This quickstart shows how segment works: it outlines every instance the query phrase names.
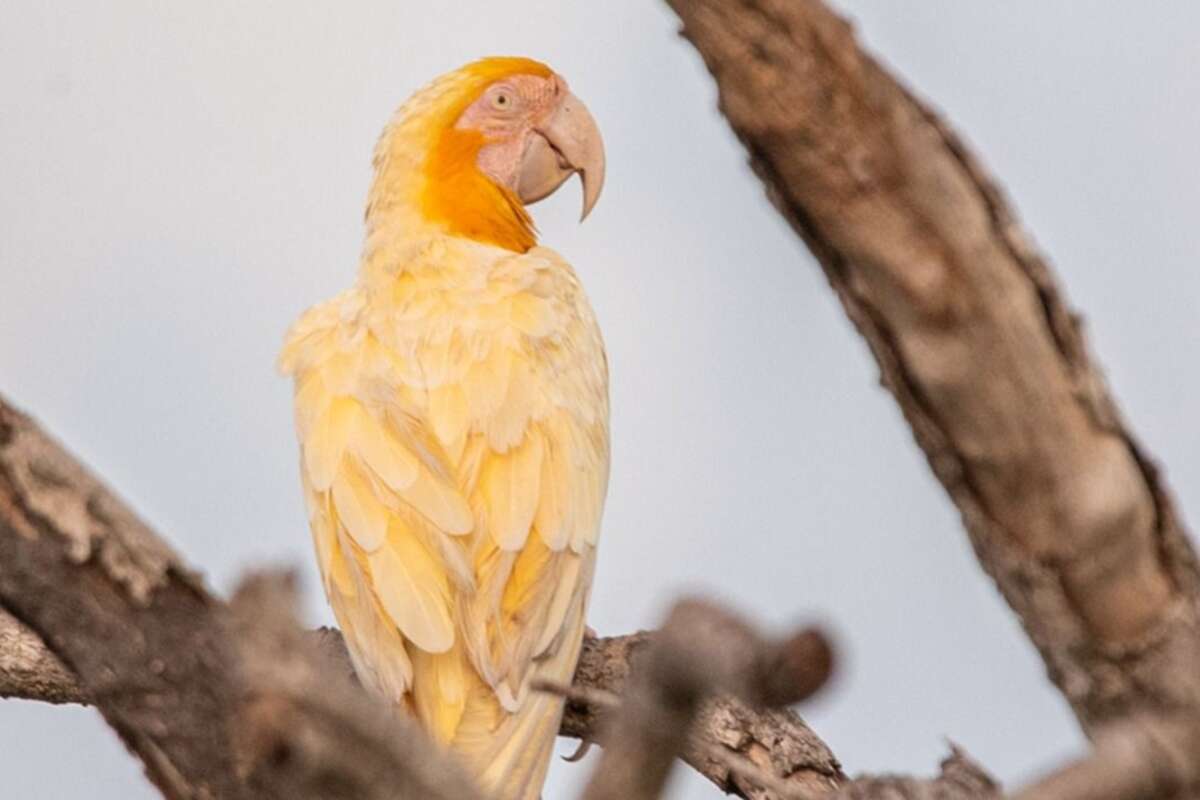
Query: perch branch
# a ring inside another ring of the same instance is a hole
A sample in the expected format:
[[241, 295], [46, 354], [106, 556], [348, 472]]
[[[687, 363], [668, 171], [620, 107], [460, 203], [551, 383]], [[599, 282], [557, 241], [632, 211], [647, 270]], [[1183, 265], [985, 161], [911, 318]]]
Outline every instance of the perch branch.
[[654, 639], [626, 687], [622, 708], [610, 721], [602, 737], [606, 749], [583, 796], [585, 800], [652, 800], [660, 795], [675, 757], [683, 752], [703, 703], [721, 692], [756, 706], [777, 707], [800, 701], [815, 692], [828, 677], [832, 663], [828, 646], [818, 632], [804, 631], [780, 643], [763, 641], [744, 621], [709, 604], [692, 600], [677, 604]]
[[[940, 775], [932, 779], [918, 779], [905, 776], [865, 777], [850, 781], [841, 776], [814, 774], [810, 767], [802, 768], [785, 777], [780, 777], [779, 762], [774, 759], [762, 766], [735, 750], [706, 738], [712, 726], [704, 720], [707, 715], [713, 715], [716, 707], [737, 702], [725, 697], [701, 706], [690, 742], [685, 746], [683, 758], [694, 767], [703, 764], [722, 769], [719, 776], [705, 772], [708, 777], [731, 794], [755, 800], [911, 800], [1000, 800], [999, 788], [989, 775], [957, 748], [942, 762]], [[586, 713], [608, 714], [621, 705], [620, 697], [610, 692], [581, 685], [569, 686], [543, 682], [533, 688], [559, 694], [569, 699], [568, 715]], [[767, 751], [751, 749], [751, 755]]]
[[[785, 709], [754, 709], [739, 700], [725, 696], [704, 704], [695, 725], [693, 737], [681, 756], [684, 761], [728, 794], [755, 800], [775, 800], [783, 796], [767, 792], [729, 768], [729, 758], [748, 761], [802, 793], [821, 794], [840, 786], [846, 779], [836, 758], [823, 741], [794, 713]], [[644, 632], [626, 636], [586, 640], [574, 678], [574, 687], [598, 690], [615, 696], [623, 694], [632, 669], [639, 663], [652, 640], [652, 635]], [[604, 708], [596, 705], [568, 702], [560, 731], [561, 735], [588, 741], [596, 740], [603, 725]], [[713, 757], [713, 750], [724, 754], [727, 758]]]

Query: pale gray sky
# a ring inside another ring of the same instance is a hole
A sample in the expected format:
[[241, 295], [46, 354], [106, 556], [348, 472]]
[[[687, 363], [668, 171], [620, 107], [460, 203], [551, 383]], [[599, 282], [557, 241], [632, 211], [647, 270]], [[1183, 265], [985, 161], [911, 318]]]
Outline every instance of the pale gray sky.
[[[654, 625], [667, 601], [685, 588], [716, 593], [770, 626], [814, 617], [833, 625], [845, 655], [835, 688], [804, 713], [851, 771], [932, 771], [951, 737], [1007, 780], [1022, 777], [1082, 747], [1065, 705], [1047, 686], [1040, 662], [974, 562], [957, 521], [814, 263], [771, 209], [715, 107], [713, 85], [662, 3], [264, 1], [59, 3], [7, 0], [0, 25], [0, 390], [36, 415], [106, 477], [224, 592], [249, 564], [298, 564], [308, 582], [310, 622], [328, 620], [316, 583], [295, 472], [289, 386], [272, 371], [283, 330], [303, 308], [344, 288], [354, 275], [371, 145], [391, 110], [428, 78], [484, 54], [526, 54], [545, 60], [568, 78], [605, 130], [610, 171], [605, 196], [587, 225], [577, 226], [574, 188], [536, 209], [544, 242], [567, 254], [582, 275], [605, 331], [612, 367], [614, 459], [591, 625], [609, 633]], [[1136, 10], [1126, 3], [1024, 2], [841, 0], [872, 47], [955, 122], [1003, 179], [1029, 226], [1057, 265], [1134, 427], [1162, 461], [1185, 509], [1200, 511], [1200, 426], [1196, 423], [1200, 293], [1200, 77], [1195, 46], [1200, 6], [1181, 0]], [[11, 798], [152, 798], [135, 765], [92, 711], [0, 702], [0, 768]], [[566, 800], [588, 767], [557, 763], [546, 797]], [[699, 778], [679, 779], [673, 798], [717, 797]]]

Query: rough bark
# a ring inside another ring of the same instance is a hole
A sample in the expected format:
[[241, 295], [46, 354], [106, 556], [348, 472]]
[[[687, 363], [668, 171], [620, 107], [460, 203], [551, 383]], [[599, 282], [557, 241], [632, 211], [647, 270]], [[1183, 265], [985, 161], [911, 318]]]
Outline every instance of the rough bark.
[[82, 688], [127, 746], [144, 763], [149, 779], [169, 798], [214, 797], [250, 797], [236, 779], [227, 735], [237, 698], [229, 677], [234, 668], [218, 606], [177, 557], [105, 488], [23, 416], [0, 401], [0, 605], [42, 638], [79, 679]]
[[244, 581], [232, 600], [232, 638], [238, 650], [242, 696], [240, 722], [233, 738], [239, 776], [256, 796], [337, 800], [395, 800], [402, 797], [435, 800], [483, 800], [483, 796], [453, 757], [429, 739], [412, 719], [395, 713], [363, 692], [347, 669], [347, 658], [339, 640], [326, 641], [300, 630], [294, 620], [294, 582], [287, 576], [257, 575]]
[[[803, 796], [820, 794], [842, 785], [847, 780], [834, 754], [797, 714], [787, 709], [755, 709], [731, 697], [722, 697], [704, 704], [681, 758], [727, 794], [757, 800], [776, 800], [780, 797], [730, 768], [730, 760], [742, 758], [750, 765], [792, 786]], [[32, 632], [15, 622], [8, 626], [0, 615], [0, 666], [0, 696], [50, 702], [88, 703], [77, 680]], [[637, 658], [652, 639], [649, 631], [629, 635], [586, 639], [574, 680], [575, 687], [620, 695]], [[605, 709], [582, 702], [568, 702], [559, 735], [592, 743], [599, 738]], [[309, 634], [310, 645], [332, 664], [335, 673], [352, 680], [353, 674], [341, 635], [334, 629], [322, 628]], [[5, 642], [18, 642], [21, 647], [9, 650]]]
[[[775, 708], [806, 699], [827, 680], [833, 661], [826, 641], [817, 631], [802, 631], [781, 642], [766, 641], [742, 619], [702, 601], [679, 601], [645, 651], [624, 692], [624, 701], [604, 728], [605, 751], [583, 796], [584, 800], [653, 800], [660, 795], [676, 756], [691, 742], [694, 750], [704, 740], [692, 733], [700, 724], [699, 713], [708, 700], [722, 693], [758, 707]], [[789, 783], [778, 787], [785, 792], [794, 785]], [[768, 772], [772, 784], [776, 775]]]
[[1196, 785], [1200, 777], [1200, 726], [1191, 714], [1174, 715], [1137, 715], [1105, 729], [1096, 738], [1093, 752], [1079, 761], [1065, 765], [1050, 775], [1016, 794], [1014, 800], [1138, 800], [1142, 798], [1174, 797]]
[[940, 776], [930, 780], [899, 776], [864, 777], [855, 780], [823, 800], [1001, 800], [1000, 787], [973, 761], [958, 749], [954, 749], [949, 757], [942, 762]]
[[5, 611], [0, 608], [0, 698], [23, 698], [58, 704], [85, 702], [82, 691], [73, 675], [52, 652], [47, 649], [39, 637]]
[[[402, 787], [413, 787], [409, 795], [438, 800], [467, 800], [478, 796], [460, 770], [409, 723], [369, 702], [361, 691], [351, 690], [342, 670], [322, 668], [270, 591], [252, 586], [232, 609], [210, 594], [169, 548], [91, 475], [25, 417], [0, 400], [0, 604], [14, 616], [0, 619], [4, 689], [56, 702], [87, 700], [94, 704], [144, 766], [148, 777], [167, 799], [386, 798]], [[36, 635], [51, 651], [36, 646]]]
[[[791, 784], [801, 793], [820, 794], [842, 785], [846, 780], [838, 760], [823, 741], [792, 711], [785, 709], [752, 709], [743, 702], [726, 696], [709, 702], [701, 708], [693, 729], [695, 738], [684, 747], [681, 758], [726, 793], [754, 800], [776, 800], [777, 795], [763, 789], [744, 777], [731, 771], [726, 760], [713, 758], [711, 746], [731, 756], [743, 757], [760, 769]], [[651, 642], [651, 634], [643, 632], [631, 635], [587, 640], [575, 674], [574, 685], [622, 695], [631, 670]], [[587, 741], [595, 741], [602, 731], [604, 710], [598, 705], [572, 701], [567, 706], [559, 734]]]
[[721, 110], [749, 152], [751, 166], [765, 184], [769, 198], [810, 248], [879, 364], [883, 383], [893, 394], [935, 473], [960, 511], [978, 556], [1040, 650], [1050, 674], [1089, 734], [1134, 711], [1200, 708], [1200, 636], [1197, 629], [1197, 572], [1195, 556], [1161, 476], [1120, 418], [1100, 371], [1089, 355], [1079, 319], [1068, 307], [1049, 267], [1024, 234], [1001, 192], [957, 135], [857, 46], [851, 27], [817, 0], [668, 0], [718, 84]]

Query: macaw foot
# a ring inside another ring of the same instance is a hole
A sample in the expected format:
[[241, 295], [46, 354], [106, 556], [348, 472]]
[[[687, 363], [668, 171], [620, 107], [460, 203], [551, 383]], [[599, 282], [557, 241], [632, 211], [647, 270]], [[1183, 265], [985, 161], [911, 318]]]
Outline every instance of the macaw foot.
[[585, 739], [580, 741], [579, 745], [575, 751], [571, 754], [563, 757], [564, 762], [575, 763], [582, 760], [590, 750], [594, 743], [590, 740]]

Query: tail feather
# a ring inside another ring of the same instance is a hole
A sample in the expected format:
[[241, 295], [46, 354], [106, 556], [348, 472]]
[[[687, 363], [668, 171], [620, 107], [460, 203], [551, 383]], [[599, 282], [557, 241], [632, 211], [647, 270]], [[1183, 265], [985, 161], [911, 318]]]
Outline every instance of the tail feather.
[[[451, 745], [467, 763], [485, 791], [498, 800], [535, 800], [539, 797], [549, 766], [564, 707], [563, 698], [547, 694], [529, 691], [526, 684], [523, 701], [515, 713], [504, 711], [492, 688], [481, 681], [469, 694], [461, 721]], [[582, 612], [576, 618], [558, 650], [543, 660], [534, 662], [529, 678], [565, 682], [570, 682], [581, 650], [584, 625]]]

